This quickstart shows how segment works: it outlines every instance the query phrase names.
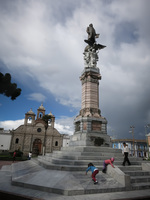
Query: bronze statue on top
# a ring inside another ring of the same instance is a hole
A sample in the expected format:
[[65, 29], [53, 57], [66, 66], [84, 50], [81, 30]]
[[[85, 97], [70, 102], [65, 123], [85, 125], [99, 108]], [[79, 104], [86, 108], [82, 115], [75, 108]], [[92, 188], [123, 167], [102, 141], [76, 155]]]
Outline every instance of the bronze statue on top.
[[97, 66], [98, 56], [98, 51], [101, 49], [105, 48], [106, 46], [99, 44], [96, 43], [96, 38], [98, 38], [100, 34], [97, 34], [93, 26], [93, 24], [90, 24], [86, 31], [88, 34], [88, 38], [87, 40], [83, 40], [89, 45], [86, 46], [83, 55], [84, 53], [85, 67], [95, 67]]
[[95, 39], [99, 37], [100, 34], [96, 34], [96, 32], [93, 26], [93, 24], [90, 24], [89, 27], [88, 26], [86, 31], [88, 34], [88, 40], [84, 40], [90, 47], [94, 47], [96, 51], [97, 50], [100, 49], [98, 50], [105, 48], [106, 46], [100, 44], [96, 44], [96, 40]]

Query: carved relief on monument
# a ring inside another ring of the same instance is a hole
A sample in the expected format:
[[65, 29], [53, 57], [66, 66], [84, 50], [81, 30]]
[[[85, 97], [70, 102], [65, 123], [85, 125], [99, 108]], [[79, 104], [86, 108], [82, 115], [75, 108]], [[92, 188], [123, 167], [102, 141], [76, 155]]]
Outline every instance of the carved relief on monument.
[[91, 117], [89, 116], [98, 117], [99, 119], [100, 115], [100, 110], [99, 109], [91, 108], [85, 108], [80, 110], [80, 115], [83, 117]]
[[97, 83], [99, 82], [97, 81], [101, 79], [101, 75], [98, 73], [94, 73], [90, 71], [87, 71], [89, 72], [85, 72], [81, 77], [80, 75], [80, 80], [82, 81], [82, 85], [84, 82], [92, 81], [91, 80], [98, 82]]
[[98, 121], [92, 121], [92, 130], [95, 131], [101, 131], [101, 125], [102, 123]]

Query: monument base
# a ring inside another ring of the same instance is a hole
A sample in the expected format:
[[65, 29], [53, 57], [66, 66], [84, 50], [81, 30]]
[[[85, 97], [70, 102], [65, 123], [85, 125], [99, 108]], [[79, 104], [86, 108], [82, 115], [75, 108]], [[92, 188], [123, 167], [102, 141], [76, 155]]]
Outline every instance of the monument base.
[[74, 120], [75, 130], [74, 134], [71, 138], [70, 141], [69, 146], [111, 146], [110, 136], [107, 135], [107, 120], [103, 117], [96, 118], [92, 117], [83, 117], [79, 116]]
[[83, 133], [83, 132], [81, 133], [79, 132], [75, 134], [71, 137], [69, 144], [69, 146], [106, 146], [111, 147], [111, 145], [110, 136], [109, 136], [106, 134], [94, 132], [90, 133]]

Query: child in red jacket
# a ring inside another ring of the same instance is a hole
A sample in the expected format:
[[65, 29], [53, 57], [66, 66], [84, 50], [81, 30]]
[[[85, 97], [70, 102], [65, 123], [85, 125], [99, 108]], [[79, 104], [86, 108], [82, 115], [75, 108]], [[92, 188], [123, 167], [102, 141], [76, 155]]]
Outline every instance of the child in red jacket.
[[113, 164], [114, 160], [113, 156], [112, 158], [109, 159], [104, 161], [103, 164], [103, 168], [102, 172], [105, 173], [106, 173], [107, 167], [108, 163], [109, 164], [114, 168], [115, 168]]

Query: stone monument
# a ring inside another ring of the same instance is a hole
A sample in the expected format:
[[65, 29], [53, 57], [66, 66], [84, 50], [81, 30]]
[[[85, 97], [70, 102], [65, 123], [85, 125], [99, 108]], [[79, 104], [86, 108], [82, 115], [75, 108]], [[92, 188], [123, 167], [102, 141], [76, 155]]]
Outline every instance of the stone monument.
[[96, 34], [96, 32], [92, 24], [91, 24], [87, 27], [88, 39], [89, 40], [84, 40], [88, 45], [86, 46], [83, 54], [84, 56], [84, 69], [80, 77], [80, 80], [82, 84], [82, 104], [81, 109], [78, 116], [74, 119], [75, 132], [71, 139], [70, 144], [70, 146], [110, 146], [110, 138], [107, 134], [107, 120], [103, 117], [101, 115], [101, 111], [99, 107], [99, 80], [101, 80], [101, 76], [99, 68], [97, 67], [97, 63], [99, 58], [98, 56], [99, 50], [105, 48], [106, 46], [99, 44], [96, 43], [96, 38], [98, 38], [100, 34]]

